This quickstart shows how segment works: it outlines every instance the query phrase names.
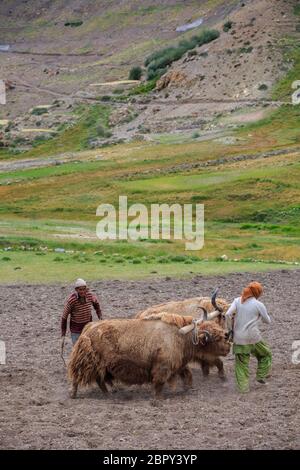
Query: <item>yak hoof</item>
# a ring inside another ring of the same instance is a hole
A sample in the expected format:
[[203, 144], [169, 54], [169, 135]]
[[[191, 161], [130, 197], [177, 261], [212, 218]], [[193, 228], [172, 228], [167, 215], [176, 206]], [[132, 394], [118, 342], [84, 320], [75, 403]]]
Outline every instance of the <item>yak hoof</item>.
[[176, 391], [177, 385], [177, 378], [176, 376], [172, 376], [168, 381], [168, 385], [170, 389], [174, 392]]
[[162, 389], [163, 391], [164, 383], [155, 383], [154, 386], [154, 398], [160, 400], [163, 398]]
[[73, 390], [73, 388], [70, 392], [70, 397], [71, 399], [75, 399], [77, 396], [77, 390]]
[[161, 407], [162, 405], [163, 396], [159, 397], [161, 398], [154, 398], [150, 401], [150, 405], [153, 407]]
[[108, 390], [104, 381], [103, 381], [99, 378], [97, 378], [96, 381], [101, 391], [105, 394], [109, 393], [108, 392]]

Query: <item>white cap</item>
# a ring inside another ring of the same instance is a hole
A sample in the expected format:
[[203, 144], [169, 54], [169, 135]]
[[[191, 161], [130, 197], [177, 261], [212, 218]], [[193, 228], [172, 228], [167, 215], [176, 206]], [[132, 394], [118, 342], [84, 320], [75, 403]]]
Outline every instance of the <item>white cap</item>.
[[78, 278], [75, 283], [75, 288], [82, 287], [86, 287], [87, 284], [86, 283], [83, 279], [79, 278]]

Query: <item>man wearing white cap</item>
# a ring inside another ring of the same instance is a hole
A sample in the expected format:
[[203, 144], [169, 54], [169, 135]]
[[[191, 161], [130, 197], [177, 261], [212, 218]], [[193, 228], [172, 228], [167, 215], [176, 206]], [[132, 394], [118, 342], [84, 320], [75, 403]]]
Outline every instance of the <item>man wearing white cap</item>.
[[74, 284], [75, 290], [68, 298], [65, 305], [61, 320], [62, 346], [63, 346], [67, 328], [67, 320], [70, 315], [70, 328], [73, 346], [79, 337], [85, 325], [91, 321], [92, 321], [92, 307], [94, 308], [99, 319], [102, 318], [101, 308], [97, 297], [88, 290], [86, 282], [82, 279], [78, 278]]

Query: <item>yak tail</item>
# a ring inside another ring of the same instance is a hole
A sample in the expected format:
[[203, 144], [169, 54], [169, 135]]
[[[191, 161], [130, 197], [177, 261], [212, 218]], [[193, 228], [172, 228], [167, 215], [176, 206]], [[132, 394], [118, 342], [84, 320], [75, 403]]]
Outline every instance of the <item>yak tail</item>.
[[86, 386], [96, 381], [100, 374], [97, 371], [97, 363], [92, 346], [90, 338], [86, 335], [82, 335], [78, 340], [73, 348], [68, 366], [68, 377], [70, 381], [79, 385]]

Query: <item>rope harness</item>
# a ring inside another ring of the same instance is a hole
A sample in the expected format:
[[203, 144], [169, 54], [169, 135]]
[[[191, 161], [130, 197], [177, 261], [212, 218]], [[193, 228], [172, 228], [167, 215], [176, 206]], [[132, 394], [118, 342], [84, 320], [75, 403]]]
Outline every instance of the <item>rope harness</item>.
[[63, 353], [64, 353], [64, 349], [65, 341], [64, 339], [61, 346], [61, 357], [63, 361], [65, 367], [67, 367], [66, 364]]
[[198, 345], [200, 340], [199, 339], [197, 328], [197, 322], [198, 322], [197, 320], [193, 320], [192, 323], [194, 323], [194, 327], [192, 331], [192, 341], [193, 345]]
[[[194, 320], [193, 319], [194, 327], [192, 331], [192, 344], [196, 346], [197, 345], [198, 345], [200, 341], [197, 328], [197, 324], [199, 323], [199, 320]], [[209, 339], [208, 338], [207, 342], [212, 342], [213, 340], [213, 339], [210, 334], [207, 330], [203, 330], [203, 333], [207, 334]]]

